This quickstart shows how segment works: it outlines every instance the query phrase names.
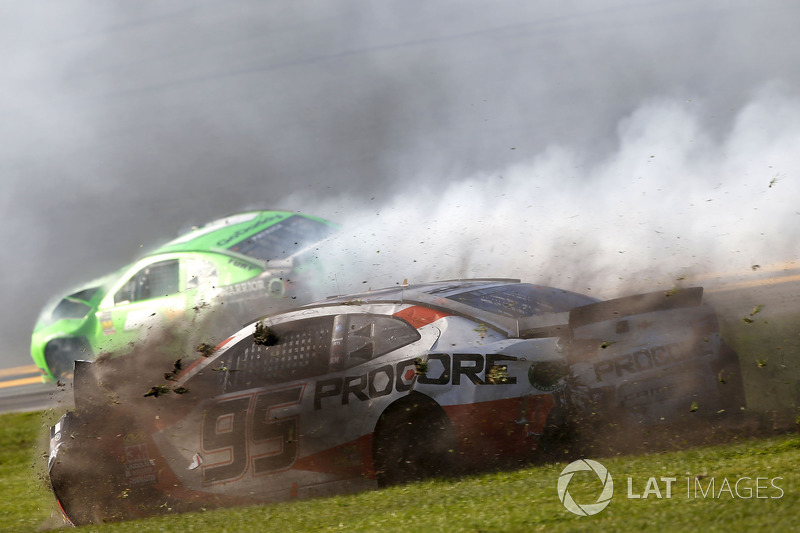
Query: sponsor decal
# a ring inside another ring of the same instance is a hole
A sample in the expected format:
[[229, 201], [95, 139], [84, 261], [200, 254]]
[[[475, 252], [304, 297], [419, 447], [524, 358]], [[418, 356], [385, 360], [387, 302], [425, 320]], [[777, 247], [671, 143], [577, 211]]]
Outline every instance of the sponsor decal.
[[123, 435], [124, 459], [124, 472], [130, 487], [154, 484], [157, 480], [157, 470], [155, 466], [155, 462], [150, 456], [149, 450], [144, 433], [135, 433]]
[[[508, 385], [517, 383], [517, 377], [507, 375], [507, 367], [496, 363], [503, 361], [514, 361], [518, 358], [497, 354], [473, 354], [458, 353], [454, 354], [429, 354], [428, 359], [428, 370], [419, 376], [420, 384], [441, 385], [451, 384], [460, 385], [465, 379], [476, 385]], [[504, 368], [506, 373], [499, 379], [494, 378], [498, 367]], [[483, 372], [483, 379], [479, 376]]]
[[263, 279], [258, 279], [256, 280], [251, 280], [221, 288], [222, 290], [222, 294], [226, 296], [230, 296], [239, 294], [264, 291], [267, 288]]
[[110, 312], [103, 312], [100, 317], [101, 326], [104, 335], [111, 335], [116, 333], [116, 330], [114, 326], [112, 315]]
[[[321, 409], [324, 402], [326, 406], [347, 405], [353, 400], [364, 401], [388, 395], [395, 391], [404, 392], [411, 390], [414, 381], [427, 385], [460, 385], [469, 382], [475, 385], [511, 385], [517, 383], [517, 377], [508, 375], [507, 365], [498, 365], [497, 362], [517, 360], [517, 358], [498, 354], [430, 354], [425, 365], [425, 371], [417, 373], [417, 366], [421, 364], [413, 359], [404, 360], [394, 365], [385, 365], [362, 374], [330, 378], [317, 381], [315, 386], [314, 409]], [[324, 400], [328, 398], [337, 398], [337, 400]]]
[[249, 271], [258, 269], [258, 267], [243, 261], [236, 259], [232, 258], [228, 260], [228, 264], [234, 267], [244, 269]]
[[416, 378], [415, 363], [413, 359], [398, 362], [396, 365], [383, 365], [372, 370], [368, 373], [352, 376], [346, 376], [316, 381], [314, 399], [314, 410], [322, 409], [323, 399], [328, 398], [336, 398], [336, 400], [325, 403], [330, 406], [339, 405], [348, 405], [352, 399], [364, 401], [389, 395], [394, 391], [405, 392], [410, 390]]
[[540, 390], [546, 392], [551, 392], [562, 389], [566, 385], [567, 377], [569, 373], [569, 366], [564, 361], [538, 361], [531, 364], [528, 371], [528, 379], [531, 385]]
[[268, 285], [268, 293], [271, 297], [278, 298], [282, 298], [286, 293], [286, 284], [281, 278], [275, 277], [269, 280]]
[[696, 343], [681, 342], [649, 348], [645, 348], [598, 362], [593, 365], [597, 381], [603, 381], [603, 377], [621, 377], [670, 365], [696, 357], [713, 355], [713, 351], [709, 349], [699, 351]]

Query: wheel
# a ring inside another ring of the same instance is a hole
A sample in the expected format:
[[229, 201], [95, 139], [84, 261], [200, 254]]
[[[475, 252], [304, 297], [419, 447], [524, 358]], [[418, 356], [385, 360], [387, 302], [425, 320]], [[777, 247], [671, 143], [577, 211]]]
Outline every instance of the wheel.
[[423, 395], [418, 398], [410, 397], [394, 404], [383, 413], [376, 426], [373, 449], [373, 457], [379, 486], [382, 487], [430, 478], [455, 474], [457, 454], [457, 441], [450, 421], [440, 406]]

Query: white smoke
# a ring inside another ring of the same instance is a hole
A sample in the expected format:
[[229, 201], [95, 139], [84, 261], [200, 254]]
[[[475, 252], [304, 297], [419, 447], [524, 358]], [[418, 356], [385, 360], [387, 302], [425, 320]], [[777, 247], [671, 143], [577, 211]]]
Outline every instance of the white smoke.
[[331, 292], [345, 293], [401, 283], [465, 277], [514, 277], [610, 297], [625, 289], [668, 288], [688, 274], [746, 270], [753, 265], [797, 259], [800, 186], [796, 156], [800, 149], [800, 97], [777, 84], [768, 84], [736, 114], [729, 132], [715, 139], [702, 124], [703, 102], [691, 100], [653, 99], [619, 122], [617, 132], [618, 149], [590, 166], [572, 148], [553, 146], [527, 162], [494, 172], [463, 177], [426, 175], [410, 177], [402, 193], [383, 202], [373, 200], [355, 209], [344, 196], [319, 204], [308, 198], [292, 198], [304, 211], [324, 214], [345, 224], [345, 231], [324, 252]]

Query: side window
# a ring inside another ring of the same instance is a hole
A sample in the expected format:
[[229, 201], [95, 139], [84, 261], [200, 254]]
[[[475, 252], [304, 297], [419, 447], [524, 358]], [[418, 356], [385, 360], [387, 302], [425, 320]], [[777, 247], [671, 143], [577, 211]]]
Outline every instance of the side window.
[[231, 348], [220, 364], [219, 377], [222, 381], [219, 388], [224, 392], [241, 390], [316, 376], [328, 372], [333, 326], [333, 316], [305, 319], [269, 326], [270, 340], [265, 344], [257, 344], [251, 335]]
[[334, 332], [331, 349], [331, 364], [336, 368], [348, 368], [381, 356], [418, 340], [420, 336], [415, 328], [403, 320], [392, 316], [364, 314], [337, 315], [334, 322]]
[[179, 292], [179, 263], [176, 259], [154, 263], [145, 267], [131, 277], [128, 281], [115, 295], [114, 300], [115, 304], [127, 302], [135, 302], [169, 295]]

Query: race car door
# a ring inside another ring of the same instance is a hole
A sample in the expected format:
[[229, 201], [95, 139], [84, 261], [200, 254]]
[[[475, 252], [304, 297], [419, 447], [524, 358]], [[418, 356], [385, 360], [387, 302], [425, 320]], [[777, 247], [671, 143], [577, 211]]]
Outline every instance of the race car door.
[[180, 269], [179, 258], [140, 263], [138, 269], [112, 294], [101, 304], [101, 309], [98, 313], [105, 341], [101, 345], [102, 351], [116, 351], [126, 349], [127, 344], [139, 340], [156, 326], [162, 326], [183, 313], [186, 307], [185, 297], [180, 291]]

